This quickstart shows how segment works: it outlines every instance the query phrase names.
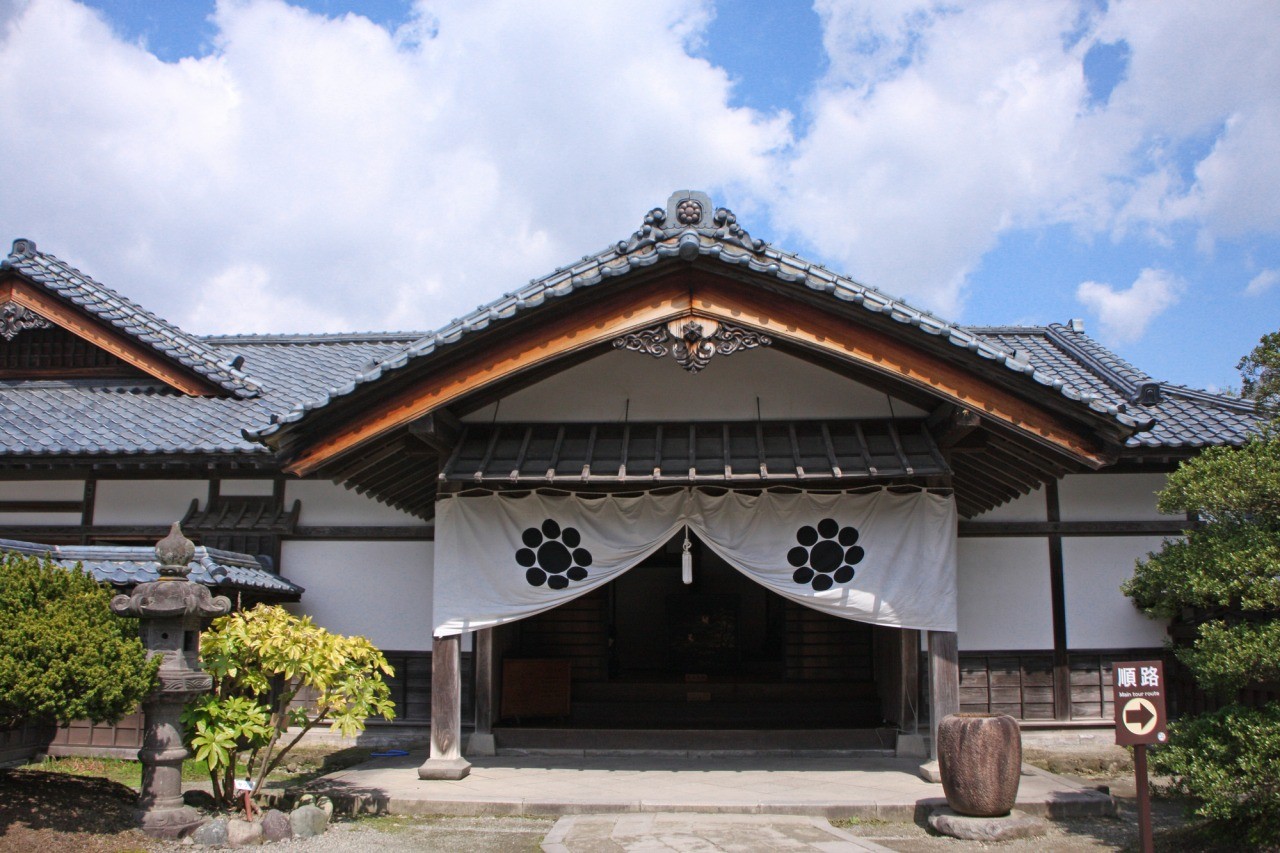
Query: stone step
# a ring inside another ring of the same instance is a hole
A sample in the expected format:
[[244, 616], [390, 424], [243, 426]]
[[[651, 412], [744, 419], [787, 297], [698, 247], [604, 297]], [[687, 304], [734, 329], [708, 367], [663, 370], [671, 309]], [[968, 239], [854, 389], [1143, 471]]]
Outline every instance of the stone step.
[[569, 752], [585, 754], [613, 752], [745, 753], [892, 752], [896, 743], [896, 730], [889, 728], [836, 729], [639, 729], [605, 728], [582, 729], [564, 728], [501, 727], [494, 730], [498, 754], [524, 754], [540, 752]]

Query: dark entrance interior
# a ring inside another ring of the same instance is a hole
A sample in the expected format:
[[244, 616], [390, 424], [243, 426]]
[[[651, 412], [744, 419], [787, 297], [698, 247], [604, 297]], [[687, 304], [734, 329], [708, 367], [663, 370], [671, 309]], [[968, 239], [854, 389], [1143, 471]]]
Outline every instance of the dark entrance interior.
[[885, 717], [874, 661], [889, 659], [876, 648], [899, 642], [896, 631], [836, 618], [788, 601], [738, 572], [693, 538], [694, 582], [687, 586], [681, 581], [681, 534], [639, 566], [607, 585], [549, 612], [500, 628], [494, 638], [500, 663], [498, 716], [504, 726], [559, 724], [576, 728], [843, 729], [880, 727]]

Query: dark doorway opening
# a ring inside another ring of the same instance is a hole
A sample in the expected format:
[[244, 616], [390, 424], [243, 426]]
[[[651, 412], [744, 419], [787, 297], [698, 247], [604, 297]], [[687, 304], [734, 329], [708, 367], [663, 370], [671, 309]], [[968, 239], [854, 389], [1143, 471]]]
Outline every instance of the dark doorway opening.
[[638, 567], [608, 585], [546, 613], [503, 627], [495, 637], [501, 665], [499, 715], [503, 725], [563, 725], [577, 728], [712, 729], [847, 729], [881, 726], [884, 716], [876, 679], [877, 636], [896, 632], [833, 617], [787, 600], [741, 574], [693, 537], [693, 583], [684, 585], [681, 576], [682, 533]]

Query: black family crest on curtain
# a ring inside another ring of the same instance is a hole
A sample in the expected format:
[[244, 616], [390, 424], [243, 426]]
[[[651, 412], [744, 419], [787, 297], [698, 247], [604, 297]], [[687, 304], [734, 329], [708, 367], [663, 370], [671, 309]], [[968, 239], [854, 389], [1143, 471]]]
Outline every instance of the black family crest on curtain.
[[437, 502], [432, 615], [436, 637], [471, 631], [538, 614], [605, 584], [638, 565], [686, 526], [726, 563], [785, 598], [835, 616], [887, 626], [951, 631], [956, 625], [956, 508], [952, 496], [922, 491], [794, 492], [706, 491], [691, 489], [633, 495], [544, 493], [457, 495]]
[[525, 577], [529, 584], [536, 587], [545, 584], [548, 588], [556, 590], [566, 589], [570, 581], [582, 581], [588, 578], [587, 568], [592, 564], [592, 554], [581, 546], [581, 534], [573, 527], [562, 527], [555, 520], [548, 518], [538, 527], [527, 528], [522, 535], [522, 541], [525, 547], [516, 551], [515, 560], [521, 566], [526, 568]]
[[866, 555], [864, 549], [856, 544], [860, 536], [859, 531], [851, 525], [841, 526], [835, 519], [825, 518], [815, 526], [804, 525], [798, 529], [796, 535], [797, 546], [790, 549], [787, 555], [788, 563], [795, 568], [792, 578], [797, 585], [808, 585], [818, 592], [828, 590], [835, 584], [849, 583], [855, 575], [854, 565], [862, 561]]

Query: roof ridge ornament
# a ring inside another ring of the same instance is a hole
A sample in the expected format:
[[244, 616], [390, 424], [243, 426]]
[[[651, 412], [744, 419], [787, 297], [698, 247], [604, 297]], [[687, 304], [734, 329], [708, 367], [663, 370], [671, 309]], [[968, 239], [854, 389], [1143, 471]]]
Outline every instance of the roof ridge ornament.
[[621, 336], [613, 341], [614, 348], [645, 353], [659, 359], [670, 354], [679, 366], [694, 374], [704, 369], [716, 354], [727, 356], [741, 349], [752, 349], [773, 344], [769, 336], [733, 325], [698, 316], [690, 316]]
[[[680, 190], [670, 195], [666, 208], [654, 207], [645, 216], [641, 228], [633, 233], [629, 240], [618, 242], [615, 247], [618, 254], [625, 255], [648, 248], [688, 233], [695, 237], [702, 236], [755, 253], [761, 252], [765, 244], [763, 240], [754, 239], [738, 224], [735, 214], [725, 207], [713, 208], [710, 197], [706, 193], [689, 190]], [[680, 256], [688, 261], [696, 257], [696, 239], [690, 241], [680, 240]], [[685, 243], [693, 243], [694, 252], [685, 251]]]

